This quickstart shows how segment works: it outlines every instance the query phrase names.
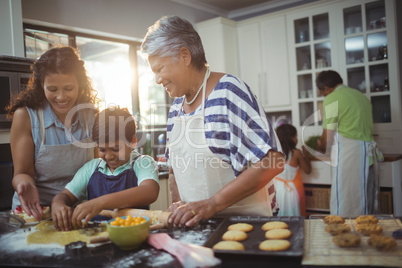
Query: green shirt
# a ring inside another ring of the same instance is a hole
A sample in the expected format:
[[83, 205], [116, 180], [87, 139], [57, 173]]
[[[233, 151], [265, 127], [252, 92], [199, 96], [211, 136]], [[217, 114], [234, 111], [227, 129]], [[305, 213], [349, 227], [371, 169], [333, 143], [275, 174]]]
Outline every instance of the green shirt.
[[343, 136], [352, 139], [370, 142], [373, 140], [373, 130], [372, 107], [370, 102], [366, 96], [359, 91], [343, 85], [338, 87], [331, 93], [324, 98], [323, 107], [324, 107], [322, 128], [336, 131]]
[[[87, 200], [88, 198], [87, 186], [92, 175], [96, 169], [99, 163], [99, 171], [104, 174], [109, 175], [117, 175], [125, 170], [130, 169], [132, 160], [129, 161], [123, 165], [115, 169], [113, 173], [110, 170], [106, 164], [107, 163], [100, 158], [98, 158], [89, 161], [82, 167], [78, 170], [71, 182], [70, 182], [64, 187], [68, 190], [79, 200]], [[150, 179], [155, 180], [159, 185], [159, 174], [157, 164], [150, 156], [142, 155], [136, 159], [133, 168], [138, 180], [138, 186], [145, 180]], [[131, 159], [133, 159], [138, 155], [138, 152], [133, 151], [131, 155]]]

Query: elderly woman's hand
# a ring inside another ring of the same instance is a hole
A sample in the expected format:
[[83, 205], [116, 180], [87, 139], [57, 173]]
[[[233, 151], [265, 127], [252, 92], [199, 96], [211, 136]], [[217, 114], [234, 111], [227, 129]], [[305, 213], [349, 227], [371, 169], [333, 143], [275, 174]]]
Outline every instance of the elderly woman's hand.
[[216, 207], [211, 199], [208, 199], [199, 201], [187, 203], [181, 202], [181, 205], [174, 210], [172, 215], [169, 218], [169, 223], [173, 223], [174, 227], [193, 226], [198, 224], [200, 220], [204, 219], [208, 219], [215, 215], [217, 212], [215, 209]]
[[169, 212], [173, 212], [179, 207], [186, 204], [186, 203], [182, 201], [177, 201], [179, 202], [175, 202], [166, 210]]

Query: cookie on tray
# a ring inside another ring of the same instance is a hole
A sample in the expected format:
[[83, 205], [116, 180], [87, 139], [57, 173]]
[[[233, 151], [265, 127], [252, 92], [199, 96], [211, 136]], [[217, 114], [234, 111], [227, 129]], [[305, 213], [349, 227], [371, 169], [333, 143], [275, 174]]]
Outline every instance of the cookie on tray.
[[383, 230], [381, 226], [377, 224], [359, 224], [356, 226], [356, 230], [361, 233], [365, 235], [379, 234], [382, 233]]
[[247, 234], [245, 232], [237, 230], [230, 230], [228, 231], [227, 231], [223, 234], [222, 239], [228, 241], [242, 241], [246, 239], [247, 239]]
[[333, 224], [329, 224], [325, 227], [325, 231], [332, 235], [338, 235], [344, 233], [349, 233], [351, 230], [349, 226], [345, 224], [339, 224], [335, 223]]
[[264, 231], [266, 231], [274, 229], [287, 229], [289, 228], [287, 224], [285, 222], [279, 221], [269, 221], [271, 222], [267, 222], [260, 228]]
[[219, 242], [213, 246], [213, 249], [222, 250], [245, 250], [245, 249], [244, 245], [239, 242], [235, 241], [221, 241]]
[[341, 216], [335, 215], [329, 215], [325, 217], [324, 216], [323, 220], [325, 224], [344, 223], [345, 223], [345, 219]]
[[246, 223], [236, 223], [234, 224], [233, 224], [229, 226], [228, 225], [228, 230], [237, 230], [245, 232], [249, 232], [253, 230], [253, 225]]
[[259, 244], [259, 249], [265, 251], [284, 251], [290, 248], [291, 245], [289, 241], [287, 240], [265, 240]]
[[368, 244], [373, 247], [374, 247], [378, 250], [382, 251], [386, 251], [391, 250], [397, 246], [397, 244], [394, 238], [380, 235], [370, 235], [369, 239], [368, 240]]
[[346, 234], [342, 234], [334, 236], [333, 239], [332, 238], [334, 244], [340, 247], [357, 247], [360, 243], [361, 239], [360, 238], [357, 234], [349, 233], [344, 233]]
[[270, 230], [265, 233], [265, 237], [268, 239], [285, 239], [289, 238], [292, 234], [290, 230], [288, 229], [274, 229]]
[[376, 216], [372, 215], [362, 215], [356, 218], [356, 223], [359, 224], [377, 224], [378, 222], [378, 218]]

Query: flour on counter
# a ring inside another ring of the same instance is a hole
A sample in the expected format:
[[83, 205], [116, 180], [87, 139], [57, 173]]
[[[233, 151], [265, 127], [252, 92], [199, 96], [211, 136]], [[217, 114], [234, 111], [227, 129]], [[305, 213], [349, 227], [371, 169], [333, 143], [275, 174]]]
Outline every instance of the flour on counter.
[[200, 232], [201, 231], [195, 231], [191, 230], [181, 234], [179, 241], [180, 241], [187, 244], [193, 244], [201, 246], [207, 241], [208, 235], [210, 235], [212, 231], [208, 229], [205, 229]]
[[153, 267], [159, 267], [170, 264], [175, 258], [168, 253], [162, 251], [158, 251], [152, 247], [148, 249], [143, 249], [128, 256], [115, 261], [111, 263], [107, 263], [104, 267], [113, 268], [113, 267], [120, 268], [126, 268], [132, 267], [136, 265], [142, 264], [146, 264], [146, 266]]
[[31, 232], [27, 229], [20, 229], [11, 233], [5, 234], [0, 237], [0, 254], [6, 254], [11, 252], [20, 251], [25, 251], [29, 252], [35, 250], [42, 250], [43, 255], [48, 256], [64, 254], [65, 252], [64, 247], [57, 244], [33, 244], [27, 245], [27, 237]]

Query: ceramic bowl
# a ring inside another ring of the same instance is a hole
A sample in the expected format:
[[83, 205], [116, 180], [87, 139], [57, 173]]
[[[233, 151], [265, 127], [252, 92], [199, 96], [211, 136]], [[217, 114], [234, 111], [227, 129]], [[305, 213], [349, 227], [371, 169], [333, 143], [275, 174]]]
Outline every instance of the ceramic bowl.
[[[137, 225], [129, 226], [114, 226], [109, 224], [116, 219], [112, 219], [107, 222], [107, 231], [110, 239], [115, 245], [124, 250], [129, 250], [137, 248], [147, 239], [149, 232], [149, 218], [145, 216], [140, 216], [147, 220], [145, 222]], [[127, 215], [120, 218], [126, 219]], [[131, 217], [139, 217], [134, 215]]]

